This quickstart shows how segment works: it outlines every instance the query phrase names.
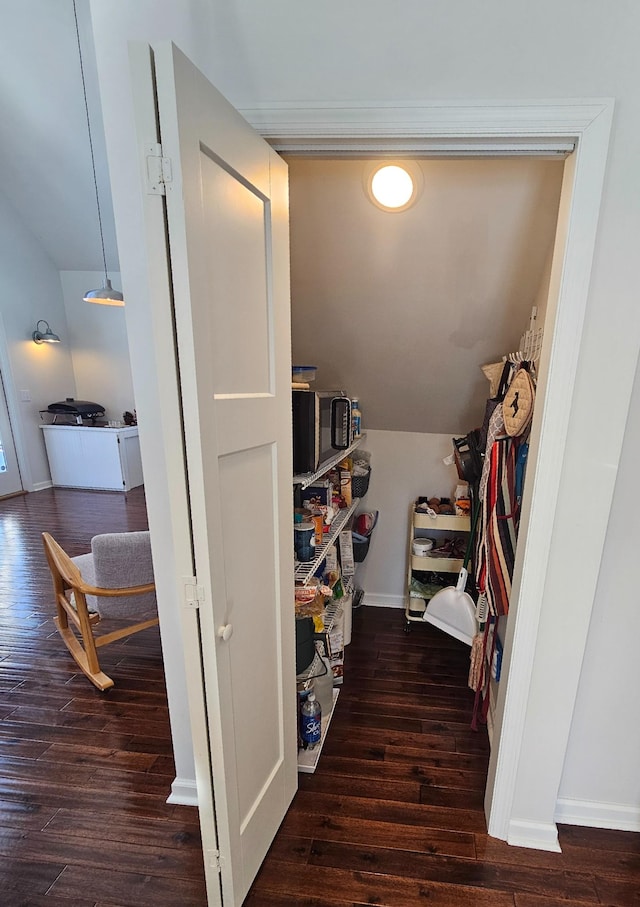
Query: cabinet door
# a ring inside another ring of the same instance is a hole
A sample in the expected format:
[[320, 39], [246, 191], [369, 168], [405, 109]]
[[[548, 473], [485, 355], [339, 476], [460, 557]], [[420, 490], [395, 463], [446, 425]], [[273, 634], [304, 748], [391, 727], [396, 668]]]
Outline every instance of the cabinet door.
[[133, 432], [129, 430], [119, 434], [119, 446], [123, 483], [123, 487], [125, 491], [139, 486], [143, 484], [143, 476], [139, 440], [137, 431]]
[[53, 485], [61, 486], [123, 491], [122, 471], [116, 433], [101, 429], [52, 427], [43, 429]]

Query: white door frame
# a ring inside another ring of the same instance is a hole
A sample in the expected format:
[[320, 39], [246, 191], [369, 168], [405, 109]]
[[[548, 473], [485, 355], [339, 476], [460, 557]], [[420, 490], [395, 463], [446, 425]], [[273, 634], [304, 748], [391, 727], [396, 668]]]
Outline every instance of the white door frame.
[[[506, 643], [503, 670], [508, 671], [509, 685], [502, 684], [498, 701], [492, 754], [485, 802], [490, 834], [515, 844], [553, 850], [559, 849], [553, 812], [541, 822], [515, 817], [512, 810], [526, 724], [526, 709], [536, 655], [537, 637], [568, 427], [591, 270], [614, 105], [612, 100], [477, 102], [415, 104], [284, 103], [239, 111], [277, 150], [294, 152], [366, 154], [424, 152], [443, 155], [523, 154], [576, 146], [565, 167], [559, 224], [554, 251], [549, 307], [556, 314], [554, 334], [540, 365], [541, 394], [546, 394], [544, 407], [537, 407], [531, 437], [532, 463], [523, 505], [522, 530], [527, 532], [527, 546], [520, 546], [515, 567], [512, 602], [513, 614]], [[593, 593], [582, 604], [578, 621], [574, 622], [563, 686], [574, 691], [553, 724], [558, 756], [544, 767], [554, 804], [557, 797], [598, 574], [594, 572]], [[606, 527], [613, 489], [594, 502], [593, 525]], [[592, 539], [584, 557], [600, 562], [605, 528]], [[623, 422], [613, 428], [623, 435]]]
[[17, 394], [11, 366], [5, 328], [0, 315], [0, 368], [9, 418], [23, 491], [34, 491], [32, 475], [26, 451], [17, 401]]

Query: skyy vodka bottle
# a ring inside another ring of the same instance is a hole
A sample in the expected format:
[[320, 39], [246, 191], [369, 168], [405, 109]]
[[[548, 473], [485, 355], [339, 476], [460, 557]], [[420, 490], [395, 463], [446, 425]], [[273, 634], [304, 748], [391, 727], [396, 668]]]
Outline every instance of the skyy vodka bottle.
[[303, 748], [308, 749], [312, 749], [320, 742], [321, 736], [321, 708], [320, 704], [316, 699], [315, 694], [311, 691], [302, 706], [301, 711], [301, 736]]

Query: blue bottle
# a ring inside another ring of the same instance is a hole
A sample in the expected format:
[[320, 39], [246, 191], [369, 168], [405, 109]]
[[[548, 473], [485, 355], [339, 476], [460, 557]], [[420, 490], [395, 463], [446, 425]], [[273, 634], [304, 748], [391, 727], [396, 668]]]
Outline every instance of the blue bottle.
[[304, 749], [312, 749], [320, 742], [321, 736], [321, 708], [320, 704], [316, 699], [315, 694], [311, 691], [302, 706], [301, 711], [301, 733], [302, 745]]
[[362, 414], [359, 405], [359, 398], [352, 398], [351, 403], [352, 425], [352, 436], [354, 440], [360, 438], [362, 434]]

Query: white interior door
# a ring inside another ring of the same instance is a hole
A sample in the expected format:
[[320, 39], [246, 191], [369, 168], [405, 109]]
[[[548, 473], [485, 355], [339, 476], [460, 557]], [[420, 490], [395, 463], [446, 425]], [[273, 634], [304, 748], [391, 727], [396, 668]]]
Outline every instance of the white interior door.
[[297, 787], [293, 573], [288, 224], [288, 178], [285, 164], [177, 48], [165, 44], [155, 51], [158, 105], [163, 156], [171, 160], [172, 178], [167, 184], [167, 214], [194, 551], [200, 600], [203, 672], [210, 741], [214, 799], [224, 903], [241, 905]]
[[17, 493], [23, 489], [9, 416], [3, 382], [0, 373], [0, 497]]

